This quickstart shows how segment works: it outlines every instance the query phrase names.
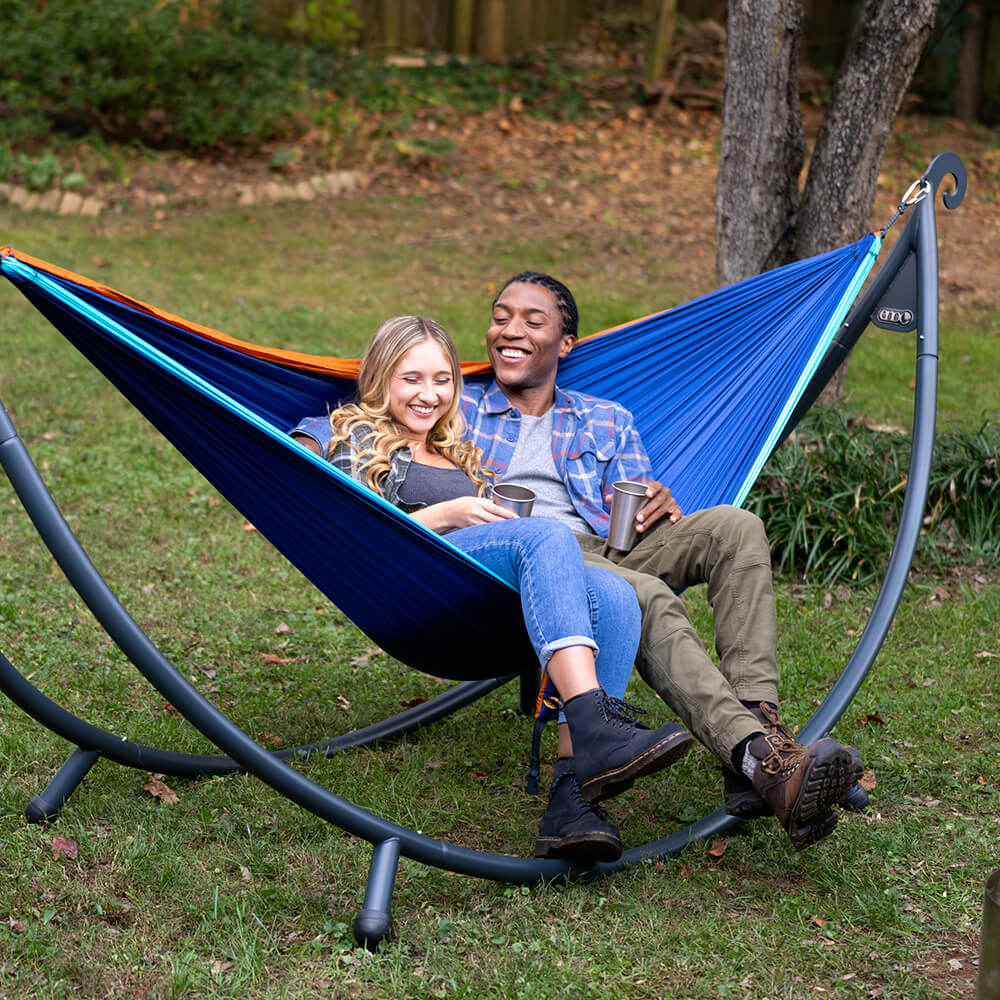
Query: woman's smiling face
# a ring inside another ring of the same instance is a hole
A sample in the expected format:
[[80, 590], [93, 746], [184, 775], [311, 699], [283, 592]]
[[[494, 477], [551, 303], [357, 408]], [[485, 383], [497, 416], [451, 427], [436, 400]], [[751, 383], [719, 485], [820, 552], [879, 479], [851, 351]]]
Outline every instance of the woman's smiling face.
[[389, 382], [389, 408], [391, 416], [405, 435], [418, 443], [422, 443], [438, 421], [447, 413], [455, 394], [455, 383], [450, 362], [442, 348], [435, 340], [428, 338], [410, 348], [396, 365]]

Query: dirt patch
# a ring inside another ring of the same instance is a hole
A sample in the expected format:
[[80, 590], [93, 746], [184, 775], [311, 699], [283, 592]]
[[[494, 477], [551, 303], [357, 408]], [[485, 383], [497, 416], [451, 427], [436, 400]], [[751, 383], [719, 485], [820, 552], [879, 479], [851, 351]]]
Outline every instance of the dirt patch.
[[[293, 146], [273, 147], [229, 161], [201, 160], [175, 153], [132, 154], [112, 168], [83, 143], [74, 154], [73, 167], [89, 180], [78, 196], [100, 200], [104, 214], [149, 212], [155, 222], [222, 203], [250, 204], [300, 197], [365, 199], [376, 195], [420, 196], [438, 211], [442, 231], [482, 232], [487, 227], [526, 225], [542, 239], [559, 240], [568, 230], [593, 240], [593, 250], [617, 253], [635, 246], [637, 268], [659, 247], [672, 256], [672, 271], [696, 293], [714, 287], [714, 201], [721, 124], [716, 111], [632, 108], [599, 121], [569, 122], [532, 118], [515, 100], [506, 108], [479, 114], [426, 113], [411, 124], [404, 137], [371, 144], [354, 155], [331, 162], [320, 135], [308, 134]], [[969, 194], [958, 212], [938, 211], [942, 298], [956, 304], [1000, 307], [1000, 149], [990, 131], [950, 121], [909, 115], [898, 119], [879, 181], [872, 226], [881, 227], [891, 217], [904, 191], [936, 154], [949, 149], [963, 157], [969, 176]], [[820, 113], [806, 109], [807, 133], [816, 134]], [[321, 178], [348, 177], [325, 188]]]

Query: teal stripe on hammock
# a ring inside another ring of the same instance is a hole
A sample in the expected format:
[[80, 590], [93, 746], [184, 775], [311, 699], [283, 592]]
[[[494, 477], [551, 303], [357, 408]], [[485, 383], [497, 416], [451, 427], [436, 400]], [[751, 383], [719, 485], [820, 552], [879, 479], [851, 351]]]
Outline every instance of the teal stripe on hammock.
[[430, 542], [446, 548], [462, 560], [511, 590], [510, 584], [448, 541], [446, 537], [435, 533], [382, 498], [289, 436], [286, 429], [277, 427], [209, 382], [89, 304], [47, 276], [13, 257], [3, 259], [3, 269], [33, 283], [102, 331], [125, 344], [138, 356], [151, 362], [175, 379], [189, 386], [225, 410], [254, 427], [283, 447], [298, 453], [337, 482], [340, 487], [354, 492], [366, 502]]
[[741, 506], [771, 454], [788, 420], [818, 368], [868, 276], [880, 251], [882, 239], [874, 233], [872, 245], [863, 256], [860, 264], [850, 284], [843, 294], [804, 370], [793, 389], [744, 482], [733, 501], [734, 505]]
[[[79, 350], [322, 592], [389, 654], [425, 672], [455, 678], [491, 677], [518, 671], [532, 653], [522, 630], [495, 627], [520, 617], [518, 598], [510, 587], [452, 546], [289, 439], [284, 432], [304, 415], [322, 414], [350, 391], [349, 383], [252, 358], [67, 279], [26, 268], [10, 256], [0, 261], [4, 272]], [[769, 439], [783, 423], [782, 414], [843, 305], [870, 260], [871, 236], [854, 245], [777, 269], [577, 345], [560, 368], [560, 385], [620, 401], [634, 413], [658, 478], [668, 483], [685, 510], [734, 500]]]
[[620, 401], [632, 413], [649, 455], [655, 477], [668, 485], [684, 511], [692, 511], [716, 504], [741, 502], [780, 433], [874, 262], [879, 242], [872, 233], [852, 245], [778, 268], [594, 338], [582, 339], [560, 366], [559, 385]]

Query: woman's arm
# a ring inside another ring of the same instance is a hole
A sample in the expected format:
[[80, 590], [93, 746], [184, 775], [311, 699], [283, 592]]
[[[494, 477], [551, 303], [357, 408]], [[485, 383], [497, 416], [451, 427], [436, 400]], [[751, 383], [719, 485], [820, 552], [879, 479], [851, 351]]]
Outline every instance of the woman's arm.
[[414, 512], [409, 515], [436, 533], [440, 533], [465, 527], [497, 521], [518, 516], [512, 512], [484, 498], [465, 496], [437, 503]]

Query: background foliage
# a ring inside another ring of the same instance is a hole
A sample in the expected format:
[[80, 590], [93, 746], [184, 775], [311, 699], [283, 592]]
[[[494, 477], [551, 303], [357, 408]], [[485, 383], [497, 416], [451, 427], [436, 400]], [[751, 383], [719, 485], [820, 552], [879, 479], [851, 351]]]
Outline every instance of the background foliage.
[[[38, 143], [55, 133], [215, 152], [303, 134], [311, 125], [350, 120], [353, 107], [379, 112], [423, 106], [488, 107], [521, 96], [536, 113], [583, 114], [595, 92], [639, 105], [663, 95], [662, 84], [651, 87], [644, 77], [646, 45], [654, 24], [656, 5], [635, 1], [531, 5], [527, 14], [509, 0], [497, 28], [508, 43], [499, 62], [483, 62], [484, 51], [456, 45], [457, 2], [409, 5], [271, 0], [112, 0], [98, 4], [77, 0], [2, 0], [0, 143]], [[941, 24], [915, 86], [933, 111], [951, 111], [963, 21], [957, 0], [943, 4]], [[810, 78], [818, 100], [829, 89], [852, 23], [835, 0], [813, 0], [808, 5], [807, 51], [818, 69]], [[705, 65], [692, 55], [685, 31], [702, 18], [723, 19], [725, 3], [681, 0], [670, 76], [684, 75], [692, 89], [706, 88]], [[466, 5], [471, 27], [481, 34], [488, 29], [487, 4]], [[993, 92], [1000, 83], [987, 71], [982, 84], [984, 114], [1000, 104]], [[384, 55], [414, 46], [440, 54], [428, 60]], [[578, 59], [577, 43], [606, 57], [602, 63]]]

